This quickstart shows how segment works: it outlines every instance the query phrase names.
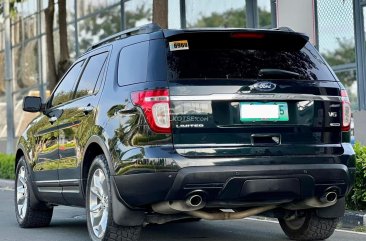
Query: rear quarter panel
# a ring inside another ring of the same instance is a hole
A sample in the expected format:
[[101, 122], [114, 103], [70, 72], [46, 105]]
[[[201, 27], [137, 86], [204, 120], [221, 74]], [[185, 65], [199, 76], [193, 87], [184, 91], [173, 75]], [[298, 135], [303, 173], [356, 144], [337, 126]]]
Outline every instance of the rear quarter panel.
[[119, 86], [117, 82], [118, 74], [118, 61], [120, 52], [122, 48], [130, 44], [135, 43], [130, 40], [125, 41], [120, 41], [114, 45], [108, 70], [105, 85], [99, 106], [98, 120], [102, 128], [101, 136], [105, 141], [106, 146], [109, 151], [111, 159], [111, 171], [112, 175], [117, 174], [136, 173], [141, 171], [146, 172], [155, 172], [158, 167], [161, 166], [161, 160], [158, 160], [159, 154], [156, 154], [147, 147], [166, 145], [172, 145], [171, 134], [157, 134], [152, 132], [145, 120], [143, 112], [131, 103], [131, 93], [135, 91], [139, 91], [147, 89], [167, 88], [167, 81], [143, 81], [139, 83], [123, 86]]

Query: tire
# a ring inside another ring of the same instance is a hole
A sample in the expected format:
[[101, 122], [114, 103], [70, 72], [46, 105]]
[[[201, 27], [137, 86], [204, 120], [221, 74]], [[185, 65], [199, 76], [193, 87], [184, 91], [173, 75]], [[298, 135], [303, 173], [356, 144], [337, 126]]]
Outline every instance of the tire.
[[99, 155], [94, 159], [89, 172], [88, 177], [86, 193], [86, 207], [87, 225], [90, 238], [94, 241], [137, 241], [139, 238], [141, 230], [140, 226], [129, 227], [116, 225], [113, 220], [112, 199], [111, 191], [110, 174], [105, 156], [103, 155]]
[[329, 238], [334, 232], [338, 223], [339, 219], [337, 218], [322, 218], [317, 216], [315, 210], [306, 210], [302, 215], [292, 220], [280, 219], [279, 220], [280, 225], [285, 234], [292, 240], [323, 240]]
[[[31, 178], [28, 171], [26, 162], [24, 157], [21, 157], [17, 165], [16, 170], [16, 178], [14, 195], [15, 209], [16, 218], [18, 223], [20, 227], [25, 228], [30, 228], [45, 227], [49, 225], [51, 221], [53, 213], [53, 207], [49, 207], [44, 203], [40, 203], [35, 199], [34, 195], [31, 195], [31, 191], [32, 185]], [[38, 202], [37, 208], [31, 206], [31, 203], [35, 203]]]

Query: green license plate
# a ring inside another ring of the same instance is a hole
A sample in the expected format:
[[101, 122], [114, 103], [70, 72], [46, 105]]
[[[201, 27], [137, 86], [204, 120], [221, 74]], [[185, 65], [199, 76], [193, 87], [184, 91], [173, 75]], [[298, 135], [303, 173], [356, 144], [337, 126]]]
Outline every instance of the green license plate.
[[240, 102], [240, 120], [243, 122], [253, 122], [274, 121], [272, 122], [281, 121], [288, 121], [289, 119], [288, 110], [288, 106], [286, 102]]

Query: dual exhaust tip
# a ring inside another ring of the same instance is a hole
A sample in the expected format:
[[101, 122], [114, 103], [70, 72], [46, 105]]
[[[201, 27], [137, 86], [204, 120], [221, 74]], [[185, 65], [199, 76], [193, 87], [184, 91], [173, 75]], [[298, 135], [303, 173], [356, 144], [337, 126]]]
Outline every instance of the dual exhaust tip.
[[328, 191], [330, 192], [326, 192], [320, 199], [321, 202], [326, 203], [332, 203], [336, 201], [337, 201], [337, 196], [338, 196], [336, 192], [332, 191]]
[[[186, 200], [186, 204], [191, 207], [201, 207], [204, 201], [202, 195], [198, 194], [191, 194]], [[333, 191], [327, 191], [320, 199], [320, 201], [324, 203], [332, 203], [337, 201], [337, 196], [338, 198], [337, 192]]]
[[[189, 214], [196, 217], [207, 219], [217, 220], [230, 219], [236, 219], [254, 215], [266, 211], [273, 209], [277, 207], [277, 205], [270, 205], [249, 209], [245, 211], [235, 214], [231, 214], [219, 212], [215, 213], [208, 213], [201, 210], [206, 206], [205, 193], [201, 191], [197, 192], [193, 192], [187, 196], [186, 200], [166, 201], [158, 203], [152, 205], [152, 209], [156, 212], [162, 214], [176, 214], [181, 212]], [[332, 189], [325, 192], [324, 195], [319, 198], [315, 197], [302, 201], [298, 203], [291, 203], [285, 206], [283, 206], [285, 209], [294, 210], [312, 208], [321, 208], [330, 206], [336, 204], [338, 196], [337, 192]]]
[[199, 194], [192, 194], [194, 195], [190, 195], [186, 200], [186, 204], [191, 207], [200, 207], [202, 205], [203, 201], [203, 197]]

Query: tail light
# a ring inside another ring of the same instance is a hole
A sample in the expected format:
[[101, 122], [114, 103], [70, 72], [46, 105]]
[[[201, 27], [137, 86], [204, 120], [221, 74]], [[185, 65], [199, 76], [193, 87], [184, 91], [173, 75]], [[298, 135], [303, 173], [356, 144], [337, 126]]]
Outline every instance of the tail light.
[[150, 90], [135, 92], [131, 93], [131, 98], [134, 105], [141, 107], [144, 113], [146, 120], [150, 126], [151, 130], [157, 133], [171, 133], [170, 120], [169, 92], [167, 89], [161, 89], [157, 90]]
[[342, 104], [342, 131], [348, 131], [350, 130], [351, 120], [351, 105], [349, 100], [348, 95], [346, 90], [341, 90]]

